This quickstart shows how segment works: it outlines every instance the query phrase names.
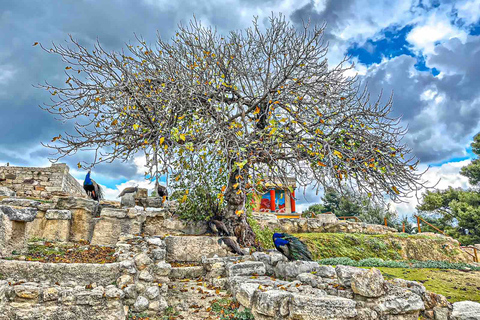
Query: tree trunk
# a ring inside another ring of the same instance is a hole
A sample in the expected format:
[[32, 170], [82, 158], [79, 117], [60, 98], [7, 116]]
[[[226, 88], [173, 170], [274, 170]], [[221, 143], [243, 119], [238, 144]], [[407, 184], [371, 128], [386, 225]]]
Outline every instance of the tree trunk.
[[232, 186], [237, 182], [235, 176], [239, 173], [235, 172], [231, 172], [229, 178], [229, 185], [225, 193], [225, 200], [227, 204], [222, 213], [223, 219], [226, 226], [231, 235], [235, 235], [239, 244], [246, 247], [257, 246], [255, 234], [246, 219], [246, 212], [243, 212], [239, 217], [236, 213], [244, 208], [245, 194], [242, 190], [241, 194], [237, 194], [237, 190]]

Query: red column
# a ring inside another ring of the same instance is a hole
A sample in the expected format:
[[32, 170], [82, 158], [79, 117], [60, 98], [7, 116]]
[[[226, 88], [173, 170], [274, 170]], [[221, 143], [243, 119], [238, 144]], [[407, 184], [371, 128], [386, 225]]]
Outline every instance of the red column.
[[275, 190], [273, 189], [271, 190], [270, 191], [270, 210], [273, 212], [275, 212], [276, 207], [275, 202]]
[[291, 210], [292, 213], [296, 212], [295, 201], [295, 191], [292, 191], [290, 196]]

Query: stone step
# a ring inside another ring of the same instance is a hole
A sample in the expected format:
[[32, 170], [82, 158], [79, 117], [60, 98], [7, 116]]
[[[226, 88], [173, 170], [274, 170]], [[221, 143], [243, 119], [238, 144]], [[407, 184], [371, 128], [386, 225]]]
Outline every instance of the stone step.
[[191, 266], [189, 267], [172, 267], [169, 277], [172, 279], [194, 279], [202, 277], [205, 275], [205, 270], [203, 266]]
[[221, 247], [218, 243], [220, 237], [208, 236], [169, 236], [165, 238], [167, 254], [167, 261], [172, 262], [202, 262], [202, 257], [211, 258], [216, 256], [219, 257], [231, 256], [232, 254]]

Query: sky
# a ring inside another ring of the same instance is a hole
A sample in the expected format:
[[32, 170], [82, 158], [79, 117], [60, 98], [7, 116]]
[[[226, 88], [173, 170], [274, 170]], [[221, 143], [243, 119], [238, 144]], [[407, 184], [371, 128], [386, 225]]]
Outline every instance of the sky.
[[[42, 146], [60, 133], [71, 129], [71, 125], [59, 122], [38, 106], [50, 100], [48, 93], [33, 86], [46, 81], [57, 83], [65, 80], [64, 63], [56, 56], [47, 54], [32, 44], [39, 42], [48, 47], [52, 43], [62, 44], [71, 35], [86, 47], [91, 47], [98, 39], [106, 50], [121, 50], [128, 42], [135, 42], [135, 35], [140, 35], [149, 43], [154, 42], [158, 33], [164, 39], [172, 38], [179, 22], [187, 22], [194, 16], [204, 24], [215, 26], [220, 33], [250, 27], [253, 16], [258, 16], [260, 23], [265, 23], [268, 16], [282, 12], [292, 24], [300, 26], [306, 19], [317, 24], [327, 23], [325, 38], [329, 41], [328, 61], [332, 67], [347, 55], [356, 66], [350, 75], [358, 74], [360, 83], [368, 85], [372, 97], [378, 97], [383, 90], [382, 100], [393, 94], [393, 116], [402, 116], [402, 124], [410, 129], [404, 139], [421, 162], [420, 169], [431, 167], [424, 177], [431, 182], [442, 178], [437, 187], [468, 187], [467, 179], [459, 175], [459, 169], [473, 158], [469, 145], [474, 135], [480, 130], [480, 0], [423, 1], [389, 0], [295, 0], [205, 0], [201, 1], [185, 0], [170, 1], [162, 0], [113, 1], [81, 0], [70, 1], [0, 0], [0, 120], [0, 165], [7, 163], [17, 166], [49, 166], [50, 150]], [[132, 185], [149, 186], [143, 177], [145, 161], [140, 156], [127, 163], [102, 164], [94, 168], [94, 179], [105, 187], [107, 198], [114, 199], [122, 188]], [[75, 168], [80, 160], [91, 161], [91, 154], [84, 152], [61, 160], [69, 165], [71, 174], [82, 182], [86, 173]], [[297, 191], [297, 210], [302, 210], [321, 199], [313, 190], [306, 190], [305, 195]], [[416, 198], [394, 206], [402, 214], [411, 214], [415, 211]]]

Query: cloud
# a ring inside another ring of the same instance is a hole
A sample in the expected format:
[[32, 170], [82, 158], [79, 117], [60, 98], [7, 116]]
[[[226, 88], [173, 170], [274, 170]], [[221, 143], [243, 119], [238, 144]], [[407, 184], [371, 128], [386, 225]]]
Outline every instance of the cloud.
[[[424, 181], [428, 182], [428, 185], [432, 185], [438, 182], [436, 185], [436, 189], [443, 190], [449, 187], [466, 189], [471, 187], [466, 177], [460, 175], [460, 169], [469, 164], [472, 160], [465, 160], [463, 161], [446, 163], [440, 166], [430, 168], [423, 176]], [[417, 197], [413, 197], [405, 200], [405, 202], [399, 203], [395, 203], [391, 202], [391, 207], [396, 210], [400, 216], [404, 215], [411, 216], [416, 212], [416, 207], [419, 203]], [[419, 167], [419, 171], [425, 170], [426, 166]], [[425, 193], [424, 189], [421, 193]]]
[[465, 41], [467, 36], [467, 32], [458, 28], [454, 25], [452, 25], [449, 19], [446, 15], [438, 13], [433, 13], [428, 19], [411, 30], [406, 39], [418, 50], [427, 55], [433, 53], [437, 44], [437, 43], [454, 38], [458, 38]]

